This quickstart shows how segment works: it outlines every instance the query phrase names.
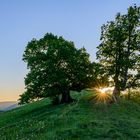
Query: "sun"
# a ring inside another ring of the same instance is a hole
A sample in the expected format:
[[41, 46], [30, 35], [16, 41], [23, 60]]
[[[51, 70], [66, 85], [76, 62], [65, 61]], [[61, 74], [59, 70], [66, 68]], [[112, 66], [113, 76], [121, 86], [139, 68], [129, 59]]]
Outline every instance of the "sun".
[[99, 88], [98, 90], [102, 93], [106, 93], [108, 90], [108, 88]]
[[109, 87], [105, 87], [103, 88], [97, 88], [96, 90], [95, 99], [97, 103], [104, 102], [102, 103], [107, 103], [107, 101], [109, 101], [111, 97], [110, 94], [109, 94], [112, 89]]

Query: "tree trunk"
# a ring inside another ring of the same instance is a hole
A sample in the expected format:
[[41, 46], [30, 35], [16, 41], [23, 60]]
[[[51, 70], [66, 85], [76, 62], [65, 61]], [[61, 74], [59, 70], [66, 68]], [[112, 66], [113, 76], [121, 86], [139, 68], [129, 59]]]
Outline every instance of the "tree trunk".
[[120, 91], [120, 90], [116, 85], [113, 91], [112, 97], [114, 102], [118, 102], [119, 101]]
[[70, 91], [67, 89], [63, 89], [62, 94], [61, 103], [69, 103], [73, 102], [73, 100], [70, 95]]
[[128, 100], [130, 100], [131, 93], [130, 92], [130, 87], [128, 90]]

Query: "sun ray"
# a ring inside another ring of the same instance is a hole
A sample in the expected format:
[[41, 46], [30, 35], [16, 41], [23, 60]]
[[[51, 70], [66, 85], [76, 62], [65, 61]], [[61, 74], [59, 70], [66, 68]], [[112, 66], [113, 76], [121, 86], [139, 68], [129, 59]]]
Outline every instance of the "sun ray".
[[112, 90], [113, 89], [109, 87], [105, 87], [103, 88], [96, 88], [95, 98], [93, 99], [95, 99], [97, 103], [107, 103], [111, 98], [110, 90], [111, 92]]

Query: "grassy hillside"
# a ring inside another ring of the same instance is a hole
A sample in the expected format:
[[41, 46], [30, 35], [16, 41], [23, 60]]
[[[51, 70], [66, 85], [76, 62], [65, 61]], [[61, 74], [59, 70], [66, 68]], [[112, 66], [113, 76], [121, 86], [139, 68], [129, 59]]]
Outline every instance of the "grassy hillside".
[[140, 106], [134, 103], [126, 101], [122, 101], [118, 104], [115, 104], [110, 106], [102, 105], [98, 105], [93, 102], [89, 100], [92, 95], [93, 94], [89, 92], [83, 91], [81, 94], [74, 97], [80, 100], [76, 103], [66, 105], [62, 105], [54, 106], [50, 105], [50, 101], [46, 99], [30, 104], [21, 107], [10, 111], [6, 112], [0, 114], [0, 139], [3, 140], [62, 140], [95, 140], [93, 139], [100, 140], [110, 140], [114, 139], [123, 140], [140, 140]]

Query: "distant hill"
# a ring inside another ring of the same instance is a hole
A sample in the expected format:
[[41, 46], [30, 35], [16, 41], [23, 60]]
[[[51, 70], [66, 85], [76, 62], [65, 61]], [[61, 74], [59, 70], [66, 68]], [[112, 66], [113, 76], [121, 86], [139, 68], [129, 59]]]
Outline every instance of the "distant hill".
[[19, 106], [17, 102], [15, 101], [9, 101], [7, 102], [0, 102], [0, 112], [3, 111], [7, 111], [15, 108]]
[[51, 105], [49, 99], [45, 99], [29, 104], [25, 105], [9, 111], [0, 114], [0, 140], [43, 140], [140, 140], [140, 105], [130, 101], [125, 100], [121, 100], [118, 104], [113, 104], [108, 106], [103, 104], [95, 104], [91, 99], [94, 93], [89, 93], [84, 91], [78, 94], [73, 97], [79, 99], [79, 101], [71, 104], [63, 104], [55, 106]]

